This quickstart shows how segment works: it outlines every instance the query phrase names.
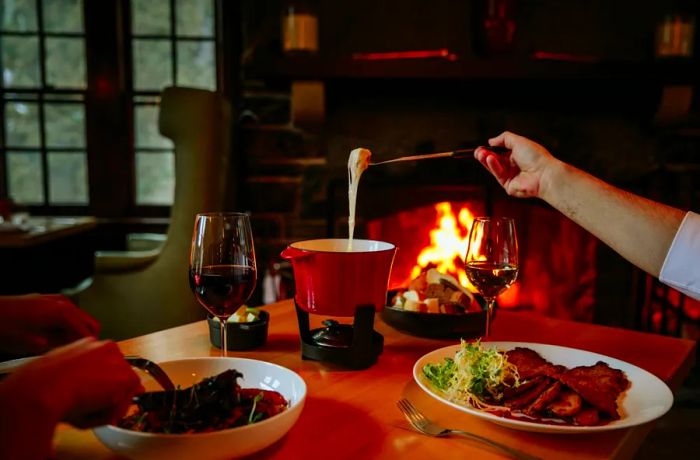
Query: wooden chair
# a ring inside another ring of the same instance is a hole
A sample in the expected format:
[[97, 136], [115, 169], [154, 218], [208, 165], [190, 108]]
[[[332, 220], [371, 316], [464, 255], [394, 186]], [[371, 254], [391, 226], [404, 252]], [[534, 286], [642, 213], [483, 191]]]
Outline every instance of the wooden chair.
[[196, 302], [188, 284], [189, 255], [195, 215], [200, 212], [223, 210], [230, 153], [230, 134], [231, 122], [230, 105], [221, 95], [210, 91], [171, 86], [163, 91], [160, 106], [159, 127], [162, 134], [173, 140], [175, 147], [175, 194], [166, 238], [161, 248], [156, 248], [141, 257], [126, 255], [122, 261], [115, 253], [107, 254], [113, 261], [100, 260], [96, 265], [98, 269], [88, 286], [72, 296], [78, 305], [100, 321], [104, 337], [119, 340], [202, 319], [206, 311]]

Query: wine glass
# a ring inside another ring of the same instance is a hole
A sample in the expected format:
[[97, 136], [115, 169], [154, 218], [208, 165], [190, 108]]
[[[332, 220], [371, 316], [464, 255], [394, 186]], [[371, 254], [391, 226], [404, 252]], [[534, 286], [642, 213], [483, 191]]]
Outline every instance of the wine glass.
[[485, 337], [489, 336], [494, 304], [497, 296], [509, 288], [515, 282], [518, 272], [518, 248], [515, 227], [513, 219], [501, 217], [479, 217], [474, 220], [470, 231], [468, 248], [465, 261], [467, 277], [483, 296], [487, 303]]
[[249, 299], [256, 285], [257, 276], [254, 246], [249, 216], [243, 213], [203, 213], [197, 215], [192, 239], [189, 272], [190, 287], [199, 303], [220, 320], [221, 348], [221, 357], [227, 356], [226, 321], [235, 311]]

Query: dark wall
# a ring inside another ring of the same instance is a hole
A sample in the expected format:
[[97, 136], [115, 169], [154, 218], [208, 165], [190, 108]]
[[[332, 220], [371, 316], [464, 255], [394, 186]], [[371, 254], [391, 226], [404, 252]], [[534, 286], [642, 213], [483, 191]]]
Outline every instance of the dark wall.
[[[477, 145], [506, 128], [540, 141], [559, 157], [623, 187], [683, 207], [694, 207], [700, 161], [697, 58], [656, 59], [654, 39], [656, 27], [668, 13], [698, 13], [699, 2], [613, 0], [523, 0], [507, 2], [516, 28], [512, 47], [495, 52], [485, 39], [483, 13], [488, 2], [479, 0], [304, 2], [316, 10], [320, 24], [320, 52], [311, 56], [283, 56], [280, 45], [280, 21], [285, 1], [243, 1], [244, 33], [244, 108], [251, 112], [246, 122], [244, 154], [247, 160], [248, 202], [256, 223], [259, 246], [273, 259], [286, 242], [321, 236], [334, 224], [328, 219], [347, 214], [346, 204], [327, 198], [344, 185], [348, 151], [359, 146], [370, 148], [378, 159], [409, 153], [424, 153]], [[601, 244], [598, 254], [599, 274], [596, 321], [614, 324], [630, 324], [632, 267]], [[472, 163], [401, 164], [372, 172], [376, 181], [392, 180], [398, 183], [489, 183], [490, 178]], [[290, 87], [294, 80], [317, 80], [325, 87], [325, 121], [312, 128], [291, 124]], [[443, 59], [364, 62], [352, 60], [353, 53], [435, 49], [447, 48], [458, 57], [454, 62]], [[664, 93], [673, 84], [694, 88], [690, 110], [670, 118], [659, 115]]]

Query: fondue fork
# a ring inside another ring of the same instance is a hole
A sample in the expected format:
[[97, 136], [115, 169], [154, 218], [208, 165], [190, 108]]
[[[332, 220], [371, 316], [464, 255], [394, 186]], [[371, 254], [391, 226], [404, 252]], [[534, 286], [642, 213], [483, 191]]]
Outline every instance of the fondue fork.
[[[374, 163], [370, 163], [370, 166], [392, 163], [396, 162], [413, 161], [440, 158], [451, 158], [455, 159], [468, 158], [473, 158], [473, 154], [477, 148], [461, 149], [452, 151], [436, 153], [415, 155], [401, 157]], [[484, 146], [484, 148], [497, 154], [504, 154], [509, 152], [510, 150], [504, 147], [488, 147]]]

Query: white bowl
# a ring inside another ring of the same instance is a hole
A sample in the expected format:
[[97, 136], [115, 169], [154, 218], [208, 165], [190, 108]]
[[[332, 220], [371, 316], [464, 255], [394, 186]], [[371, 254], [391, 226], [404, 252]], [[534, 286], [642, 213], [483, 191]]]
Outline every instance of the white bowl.
[[[156, 459], [195, 458], [199, 460], [225, 459], [247, 455], [260, 450], [274, 443], [287, 433], [297, 420], [304, 405], [306, 394], [306, 385], [303, 379], [293, 371], [278, 365], [262, 361], [240, 358], [216, 358], [212, 357], [175, 360], [159, 363], [177, 386], [186, 387], [229, 369], [235, 369], [244, 375], [239, 381], [241, 388], [258, 388], [279, 391], [291, 405], [285, 411], [266, 420], [249, 425], [213, 432], [193, 434], [169, 434], [145, 433], [124, 429], [111, 425], [95, 428], [94, 433], [101, 442], [118, 454], [134, 459]], [[143, 379], [147, 390], [155, 390], [159, 389], [151, 379]]]

